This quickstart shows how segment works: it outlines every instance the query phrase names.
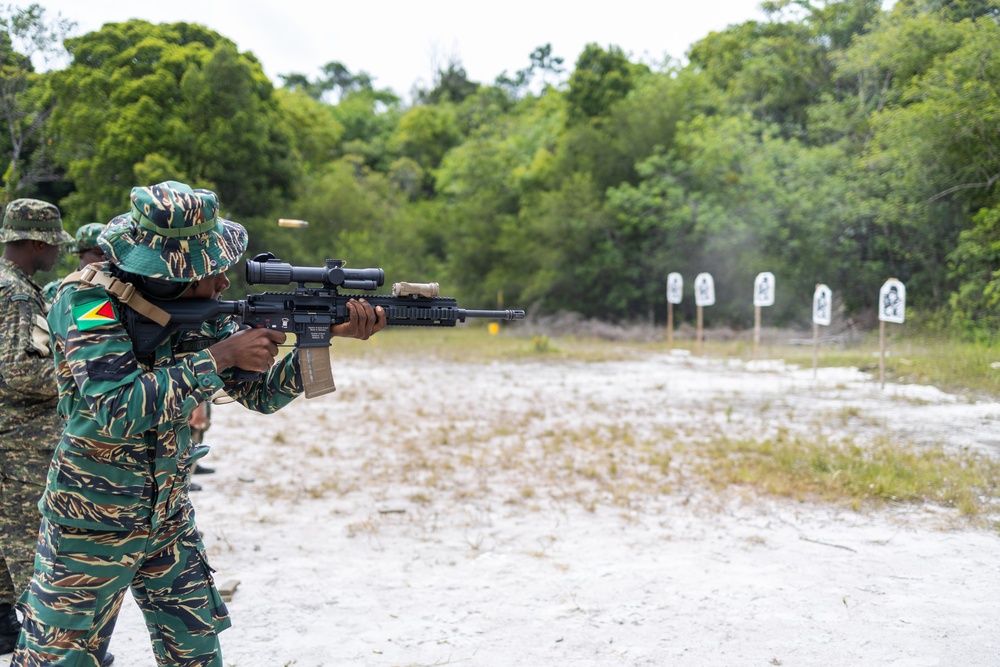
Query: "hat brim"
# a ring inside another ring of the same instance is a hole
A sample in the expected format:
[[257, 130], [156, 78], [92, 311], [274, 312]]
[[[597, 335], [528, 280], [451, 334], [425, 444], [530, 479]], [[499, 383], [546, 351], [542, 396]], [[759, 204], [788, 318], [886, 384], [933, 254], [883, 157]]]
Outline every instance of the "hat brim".
[[0, 242], [5, 243], [20, 240], [37, 240], [52, 245], [60, 246], [75, 243], [75, 239], [65, 231], [51, 229], [41, 230], [19, 229], [5, 228], [0, 231]]
[[244, 227], [238, 223], [219, 217], [214, 227], [205, 233], [183, 238], [169, 238], [156, 234], [138, 226], [129, 213], [118, 216], [108, 223], [98, 239], [98, 244], [110, 260], [128, 272], [149, 277], [174, 281], [191, 281], [223, 272], [238, 261], [246, 249], [247, 233]]

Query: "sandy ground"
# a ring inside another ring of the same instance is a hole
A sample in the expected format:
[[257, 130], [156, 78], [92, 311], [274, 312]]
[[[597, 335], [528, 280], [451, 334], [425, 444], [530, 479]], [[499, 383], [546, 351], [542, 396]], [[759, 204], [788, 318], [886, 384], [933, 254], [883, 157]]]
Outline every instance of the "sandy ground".
[[[215, 406], [207, 442], [214, 447], [205, 462], [218, 472], [195, 478], [206, 488], [192, 496], [218, 582], [240, 581], [230, 606], [234, 626], [221, 636], [226, 667], [471, 665], [493, 667], [556, 665], [803, 665], [1000, 666], [1000, 533], [970, 527], [953, 510], [910, 506], [863, 512], [822, 504], [711, 493], [689, 475], [677, 447], [715, 436], [763, 437], [781, 431], [869, 441], [886, 435], [911, 445], [982, 449], [1000, 455], [1000, 404], [970, 401], [926, 387], [886, 385], [852, 369], [795, 370], [770, 361], [747, 364], [656, 353], [623, 361], [561, 362], [544, 359], [472, 364], [393, 358], [393, 363], [335, 362], [338, 392], [309, 402], [301, 399], [274, 416], [255, 415], [236, 405]], [[111, 644], [119, 667], [153, 666], [149, 642], [135, 603], [128, 599]]]

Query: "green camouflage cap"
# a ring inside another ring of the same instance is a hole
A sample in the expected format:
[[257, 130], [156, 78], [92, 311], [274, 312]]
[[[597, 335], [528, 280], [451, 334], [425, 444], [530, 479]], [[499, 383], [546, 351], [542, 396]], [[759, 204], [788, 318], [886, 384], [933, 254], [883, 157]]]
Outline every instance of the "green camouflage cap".
[[247, 245], [247, 232], [240, 224], [218, 217], [218, 197], [213, 191], [193, 188], [183, 183], [168, 181], [152, 186], [133, 188], [131, 192], [131, 212], [113, 218], [99, 235], [98, 243], [110, 260], [126, 271], [144, 276], [180, 282], [194, 280], [223, 272], [239, 260]]
[[105, 227], [106, 223], [95, 223], [86, 224], [80, 227], [75, 234], [75, 244], [72, 251], [76, 254], [80, 254], [86, 251], [99, 248], [98, 241], [98, 237]]
[[73, 238], [63, 230], [60, 213], [55, 205], [40, 200], [23, 198], [10, 202], [6, 207], [0, 234], [0, 242], [7, 242], [19, 240], [37, 240], [53, 245], [61, 245], [73, 242]]

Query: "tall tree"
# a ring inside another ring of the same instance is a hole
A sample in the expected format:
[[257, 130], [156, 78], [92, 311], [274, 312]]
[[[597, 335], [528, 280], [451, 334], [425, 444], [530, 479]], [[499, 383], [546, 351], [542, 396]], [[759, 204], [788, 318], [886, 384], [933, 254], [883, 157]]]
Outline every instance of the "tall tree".
[[623, 99], [634, 86], [637, 75], [648, 71], [648, 67], [631, 63], [620, 47], [614, 46], [604, 49], [594, 42], [586, 45], [575, 65], [574, 70], [570, 76], [567, 97], [569, 113], [568, 120], [570, 124], [577, 124], [605, 116], [615, 102]]
[[168, 179], [182, 180], [219, 191], [225, 213], [242, 216], [263, 212], [288, 191], [293, 172], [289, 144], [272, 86], [253, 55], [238, 53], [234, 43], [201, 25], [181, 23], [156, 25], [136, 20], [118, 24], [107, 24], [98, 31], [65, 42], [73, 60], [67, 68], [55, 74], [52, 87], [59, 104], [51, 118], [60, 160], [76, 187], [63, 204], [83, 217], [102, 220], [122, 211], [131, 186]]
[[780, 126], [786, 136], [797, 136], [807, 124], [807, 108], [824, 92], [829, 91], [831, 67], [826, 63], [826, 48], [810, 26], [796, 22], [765, 22], [749, 21], [706, 36], [692, 47], [689, 53], [691, 65], [706, 74], [719, 89], [726, 92], [735, 114], [747, 109], [753, 113], [755, 119]]
[[41, 140], [44, 125], [55, 105], [55, 100], [44, 98], [42, 77], [35, 72], [32, 57], [38, 57], [47, 61], [63, 53], [61, 42], [76, 25], [58, 15], [50, 20], [45, 9], [36, 3], [22, 9], [8, 5], [0, 9], [0, 117], [9, 131], [3, 145], [7, 165], [3, 176], [5, 201], [30, 193], [36, 185], [57, 179], [59, 174], [48, 158], [45, 142]]
[[480, 88], [479, 84], [469, 79], [465, 69], [461, 62], [453, 56], [443, 68], [439, 68], [435, 74], [433, 87], [429, 90], [418, 90], [416, 97], [418, 104], [438, 104], [444, 102], [460, 103], [473, 94]]
[[910, 81], [898, 104], [879, 113], [873, 122], [873, 138], [861, 164], [867, 175], [864, 185], [886, 244], [883, 250], [899, 278], [912, 280], [915, 294], [921, 289], [932, 303], [943, 306], [954, 286], [949, 277], [947, 256], [958, 244], [960, 232], [970, 227], [972, 217], [981, 209], [997, 206], [1000, 180], [1000, 70], [996, 55], [1000, 26], [990, 18], [952, 24], [962, 32], [962, 44], [949, 53], [940, 55], [924, 73]]
[[373, 83], [372, 78], [368, 73], [361, 71], [353, 75], [348, 68], [338, 61], [330, 61], [321, 68], [321, 75], [314, 80], [310, 80], [306, 75], [298, 73], [279, 75], [287, 89], [300, 91], [317, 100], [323, 99], [330, 93], [335, 93], [337, 100], [352, 92], [363, 90], [373, 91]]
[[553, 55], [551, 42], [536, 48], [529, 56], [530, 65], [526, 68], [517, 71], [513, 77], [509, 76], [506, 70], [496, 78], [496, 85], [507, 91], [515, 98], [519, 98], [522, 91], [531, 84], [536, 74], [541, 74], [545, 86], [551, 85], [550, 79], [557, 77], [565, 71], [563, 64], [565, 59]]
[[[446, 152], [459, 143], [461, 137], [456, 122], [456, 113], [454, 105], [448, 103], [414, 106], [403, 113], [389, 146], [392, 153], [413, 159], [427, 175], [439, 166]], [[423, 184], [428, 194], [433, 194], [433, 179], [427, 178]]]

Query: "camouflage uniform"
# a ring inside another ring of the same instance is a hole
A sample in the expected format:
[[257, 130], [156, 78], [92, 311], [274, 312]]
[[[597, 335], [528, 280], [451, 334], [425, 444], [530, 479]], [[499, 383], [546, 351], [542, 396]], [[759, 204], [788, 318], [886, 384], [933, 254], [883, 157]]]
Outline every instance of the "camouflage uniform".
[[[104, 223], [89, 223], [80, 227], [74, 236], [76, 241], [72, 246], [71, 252], [75, 254], [79, 255], [85, 252], [99, 247], [98, 242], [98, 238], [105, 225]], [[51, 281], [42, 287], [42, 293], [47, 303], [53, 303], [63, 279], [59, 278]], [[83, 268], [83, 260], [79, 268]]]
[[[158, 665], [222, 666], [217, 633], [230, 625], [228, 612], [214, 584], [188, 493], [189, 471], [203, 451], [192, 443], [188, 419], [192, 410], [220, 388], [250, 409], [268, 413], [285, 406], [303, 391], [296, 353], [287, 355], [256, 381], [234, 383], [231, 371], [220, 371], [207, 347], [237, 331], [238, 325], [230, 316], [204, 325], [201, 332], [177, 332], [157, 348], [153, 359], [137, 359], [120, 315], [125, 306], [101, 287], [84, 285], [62, 288], [50, 314], [59, 387], [58, 411], [69, 419], [63, 437], [57, 447], [40, 507], [43, 517], [35, 576], [22, 599], [27, 615], [12, 666], [95, 665], [100, 646], [109, 636], [128, 585], [144, 614]], [[113, 263], [132, 273], [181, 282], [219, 273], [237, 261], [245, 248], [246, 234], [240, 225], [218, 217], [215, 194], [170, 182], [132, 191], [132, 212], [114, 219], [100, 237], [101, 245]], [[96, 265], [107, 274], [108, 264]]]
[[[54, 446], [63, 428], [63, 421], [56, 413], [57, 391], [52, 353], [47, 340], [46, 306], [38, 287], [21, 267], [8, 259], [0, 258], [0, 367], [0, 564], [0, 605], [11, 605], [26, 588], [31, 577], [40, 518], [37, 507]], [[54, 246], [73, 241], [63, 230], [58, 209], [53, 204], [31, 199], [18, 199], [6, 206], [0, 241], [39, 240]]]

